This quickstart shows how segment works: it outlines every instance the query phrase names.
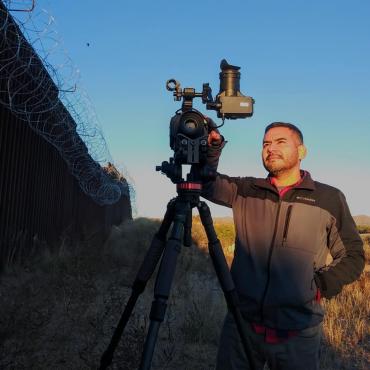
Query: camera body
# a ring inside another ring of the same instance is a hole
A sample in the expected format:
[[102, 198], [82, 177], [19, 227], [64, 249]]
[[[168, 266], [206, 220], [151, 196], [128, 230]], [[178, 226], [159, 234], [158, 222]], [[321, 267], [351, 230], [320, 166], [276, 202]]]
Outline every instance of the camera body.
[[190, 109], [184, 112], [176, 112], [175, 116], [172, 117], [170, 123], [170, 146], [174, 153], [174, 163], [179, 164], [189, 164], [204, 163], [207, 152], [208, 123], [205, 117], [198, 111], [194, 109]]

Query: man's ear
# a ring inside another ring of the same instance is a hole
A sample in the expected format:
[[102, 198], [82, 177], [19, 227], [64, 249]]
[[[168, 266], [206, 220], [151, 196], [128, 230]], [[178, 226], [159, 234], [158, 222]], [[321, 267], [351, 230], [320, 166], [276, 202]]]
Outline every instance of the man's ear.
[[307, 154], [307, 149], [304, 144], [300, 144], [298, 147], [298, 149], [299, 159], [301, 160], [305, 158]]

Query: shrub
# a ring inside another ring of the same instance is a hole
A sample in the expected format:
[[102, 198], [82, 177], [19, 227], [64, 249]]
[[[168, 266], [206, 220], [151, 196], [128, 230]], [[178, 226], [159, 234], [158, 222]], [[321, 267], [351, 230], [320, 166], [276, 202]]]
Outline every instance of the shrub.
[[370, 226], [368, 225], [357, 225], [357, 228], [360, 234], [365, 234], [370, 233]]

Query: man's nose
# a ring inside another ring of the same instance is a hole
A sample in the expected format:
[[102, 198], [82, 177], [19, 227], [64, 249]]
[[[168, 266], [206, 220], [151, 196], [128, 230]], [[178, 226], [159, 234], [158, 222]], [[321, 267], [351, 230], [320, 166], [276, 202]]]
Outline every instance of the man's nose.
[[276, 150], [276, 146], [274, 144], [270, 144], [267, 148], [267, 152], [270, 153], [274, 152]]

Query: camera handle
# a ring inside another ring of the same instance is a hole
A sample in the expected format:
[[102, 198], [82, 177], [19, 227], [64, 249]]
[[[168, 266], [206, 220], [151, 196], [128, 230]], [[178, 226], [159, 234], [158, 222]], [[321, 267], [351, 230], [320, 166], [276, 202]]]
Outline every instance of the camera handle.
[[[150, 370], [160, 325], [164, 319], [169, 295], [176, 268], [177, 258], [180, 252], [183, 238], [185, 246], [191, 246], [191, 230], [192, 208], [197, 207], [199, 212], [200, 218], [207, 235], [209, 252], [218, 279], [224, 294], [228, 307], [235, 320], [251, 370], [256, 369], [250, 343], [245, 330], [246, 323], [242, 317], [239, 307], [238, 297], [235, 288], [221, 245], [214, 228], [213, 222], [209, 208], [205, 202], [199, 200], [201, 189], [200, 184], [187, 182], [178, 185], [178, 196], [168, 203], [166, 213], [159, 229], [152, 240], [150, 247], [143, 261], [132, 287], [132, 293], [108, 347], [101, 359], [99, 370], [104, 370], [111, 364], [114, 351], [118, 344], [132, 311], [139, 296], [144, 290], [160, 259], [161, 263], [157, 274], [154, 292], [155, 299], [152, 304], [150, 315], [150, 324], [143, 351], [139, 370]], [[171, 224], [172, 228], [170, 238], [166, 242], [166, 236]]]

